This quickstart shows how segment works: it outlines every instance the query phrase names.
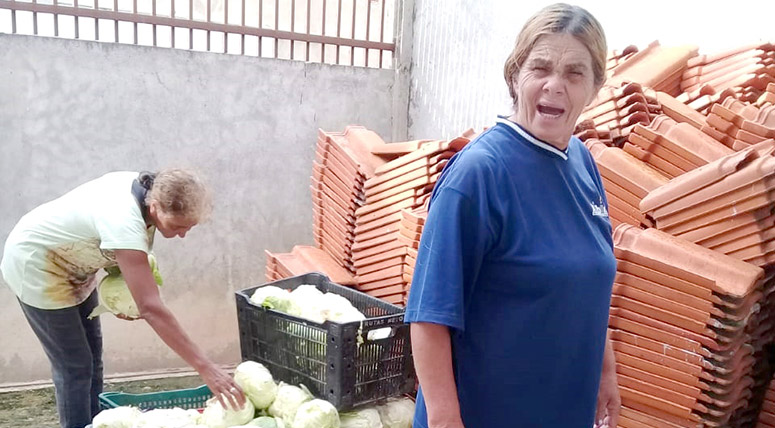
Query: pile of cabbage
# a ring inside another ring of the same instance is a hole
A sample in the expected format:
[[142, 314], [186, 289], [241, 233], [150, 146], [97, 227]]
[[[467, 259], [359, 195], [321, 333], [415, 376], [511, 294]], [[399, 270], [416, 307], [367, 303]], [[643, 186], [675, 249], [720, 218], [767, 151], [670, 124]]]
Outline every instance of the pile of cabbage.
[[[327, 321], [339, 323], [361, 322], [366, 319], [365, 315], [352, 305], [348, 299], [338, 294], [329, 292], [323, 293], [313, 285], [303, 284], [290, 291], [271, 285], [264, 286], [256, 289], [249, 300], [257, 305], [261, 306], [321, 324]], [[368, 340], [377, 340], [389, 337], [391, 332], [390, 326], [367, 332]]]
[[302, 384], [298, 387], [281, 382], [277, 384], [266, 367], [257, 362], [245, 361], [236, 368], [234, 375], [235, 382], [242, 388], [248, 398], [241, 409], [224, 408], [215, 397], [208, 400], [202, 412], [177, 408], [169, 409], [155, 409], [144, 412], [134, 407], [124, 406], [102, 411], [93, 419], [92, 428], [298, 428], [411, 428], [414, 406], [413, 401], [407, 398], [389, 400], [384, 404], [341, 414], [341, 418], [335, 407], [325, 400], [315, 399]]

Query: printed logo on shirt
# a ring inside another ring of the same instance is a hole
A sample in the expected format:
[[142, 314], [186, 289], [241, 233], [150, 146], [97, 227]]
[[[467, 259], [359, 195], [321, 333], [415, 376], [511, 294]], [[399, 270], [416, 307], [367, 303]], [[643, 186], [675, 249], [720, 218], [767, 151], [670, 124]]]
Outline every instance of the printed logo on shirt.
[[592, 203], [591, 204], [592, 210], [592, 214], [593, 216], [604, 217], [608, 217], [608, 213], [606, 208], [602, 201], [601, 201], [599, 205]]

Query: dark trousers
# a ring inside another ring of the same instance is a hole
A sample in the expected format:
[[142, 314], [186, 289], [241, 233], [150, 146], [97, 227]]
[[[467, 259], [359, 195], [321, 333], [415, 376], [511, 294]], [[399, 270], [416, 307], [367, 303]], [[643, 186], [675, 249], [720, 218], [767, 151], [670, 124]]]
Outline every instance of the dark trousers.
[[50, 362], [61, 428], [82, 428], [91, 423], [92, 417], [99, 412], [98, 397], [103, 387], [102, 338], [99, 316], [89, 321], [87, 317], [98, 304], [98, 295], [96, 289], [86, 301], [75, 307], [55, 310], [38, 309], [20, 302], [23, 311], [30, 325], [41, 343]]

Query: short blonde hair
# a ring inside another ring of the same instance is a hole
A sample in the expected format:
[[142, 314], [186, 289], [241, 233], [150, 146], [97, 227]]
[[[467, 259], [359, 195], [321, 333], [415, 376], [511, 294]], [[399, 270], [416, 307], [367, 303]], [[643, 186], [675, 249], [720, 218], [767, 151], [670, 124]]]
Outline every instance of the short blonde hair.
[[536, 43], [541, 36], [560, 33], [567, 33], [579, 40], [591, 53], [595, 87], [599, 89], [605, 81], [607, 54], [607, 46], [604, 32], [599, 22], [587, 11], [581, 7], [562, 3], [557, 3], [548, 6], [538, 12], [527, 21], [518, 35], [514, 48], [504, 65], [504, 75], [512, 100], [516, 105], [517, 95], [512, 83], [512, 77], [518, 73]]
[[192, 172], [175, 168], [159, 171], [152, 179], [145, 203], [149, 204], [154, 200], [163, 211], [168, 214], [195, 221], [198, 223], [204, 221], [209, 215], [212, 209], [212, 205], [209, 191], [201, 179]]

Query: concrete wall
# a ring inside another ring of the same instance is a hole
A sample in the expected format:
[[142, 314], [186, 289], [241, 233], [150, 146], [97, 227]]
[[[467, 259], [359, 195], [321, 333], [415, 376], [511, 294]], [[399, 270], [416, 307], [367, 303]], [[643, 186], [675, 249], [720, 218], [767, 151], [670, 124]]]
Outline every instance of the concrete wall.
[[[480, 129], [493, 123], [496, 114], [510, 114], [510, 100], [502, 73], [503, 65], [524, 22], [538, 10], [554, 1], [523, 2], [499, 0], [415, 0], [414, 27], [414, 43], [412, 51], [409, 138], [449, 138], [470, 127]], [[643, 3], [612, 2], [605, 0], [581, 0], [572, 2], [589, 10], [601, 23], [606, 33], [610, 49], [621, 49], [632, 44], [643, 48], [656, 39], [663, 45], [693, 44], [700, 47], [700, 53], [711, 53], [760, 41], [775, 41], [775, 34], [770, 17], [775, 15], [775, 3], [770, 0], [743, 0], [730, 4], [694, 0], [682, 1], [655, 0]]]
[[[407, 111], [393, 105], [394, 71], [346, 67], [155, 48], [0, 34], [0, 189], [0, 243], [4, 241], [16, 221], [30, 209], [108, 171], [153, 169], [173, 165], [196, 168], [204, 174], [214, 193], [215, 210], [210, 221], [193, 229], [185, 239], [166, 240], [157, 234], [155, 249], [166, 282], [162, 295], [191, 336], [217, 363], [232, 364], [240, 361], [234, 291], [264, 282], [264, 249], [287, 252], [296, 244], [313, 244], [309, 179], [318, 127], [339, 132], [348, 124], [362, 124], [391, 141], [394, 109], [405, 116]], [[103, 315], [106, 372], [111, 374], [185, 367], [184, 363], [159, 340], [146, 323], [122, 321]], [[8, 287], [0, 286], [0, 384], [50, 379], [47, 361]]]

